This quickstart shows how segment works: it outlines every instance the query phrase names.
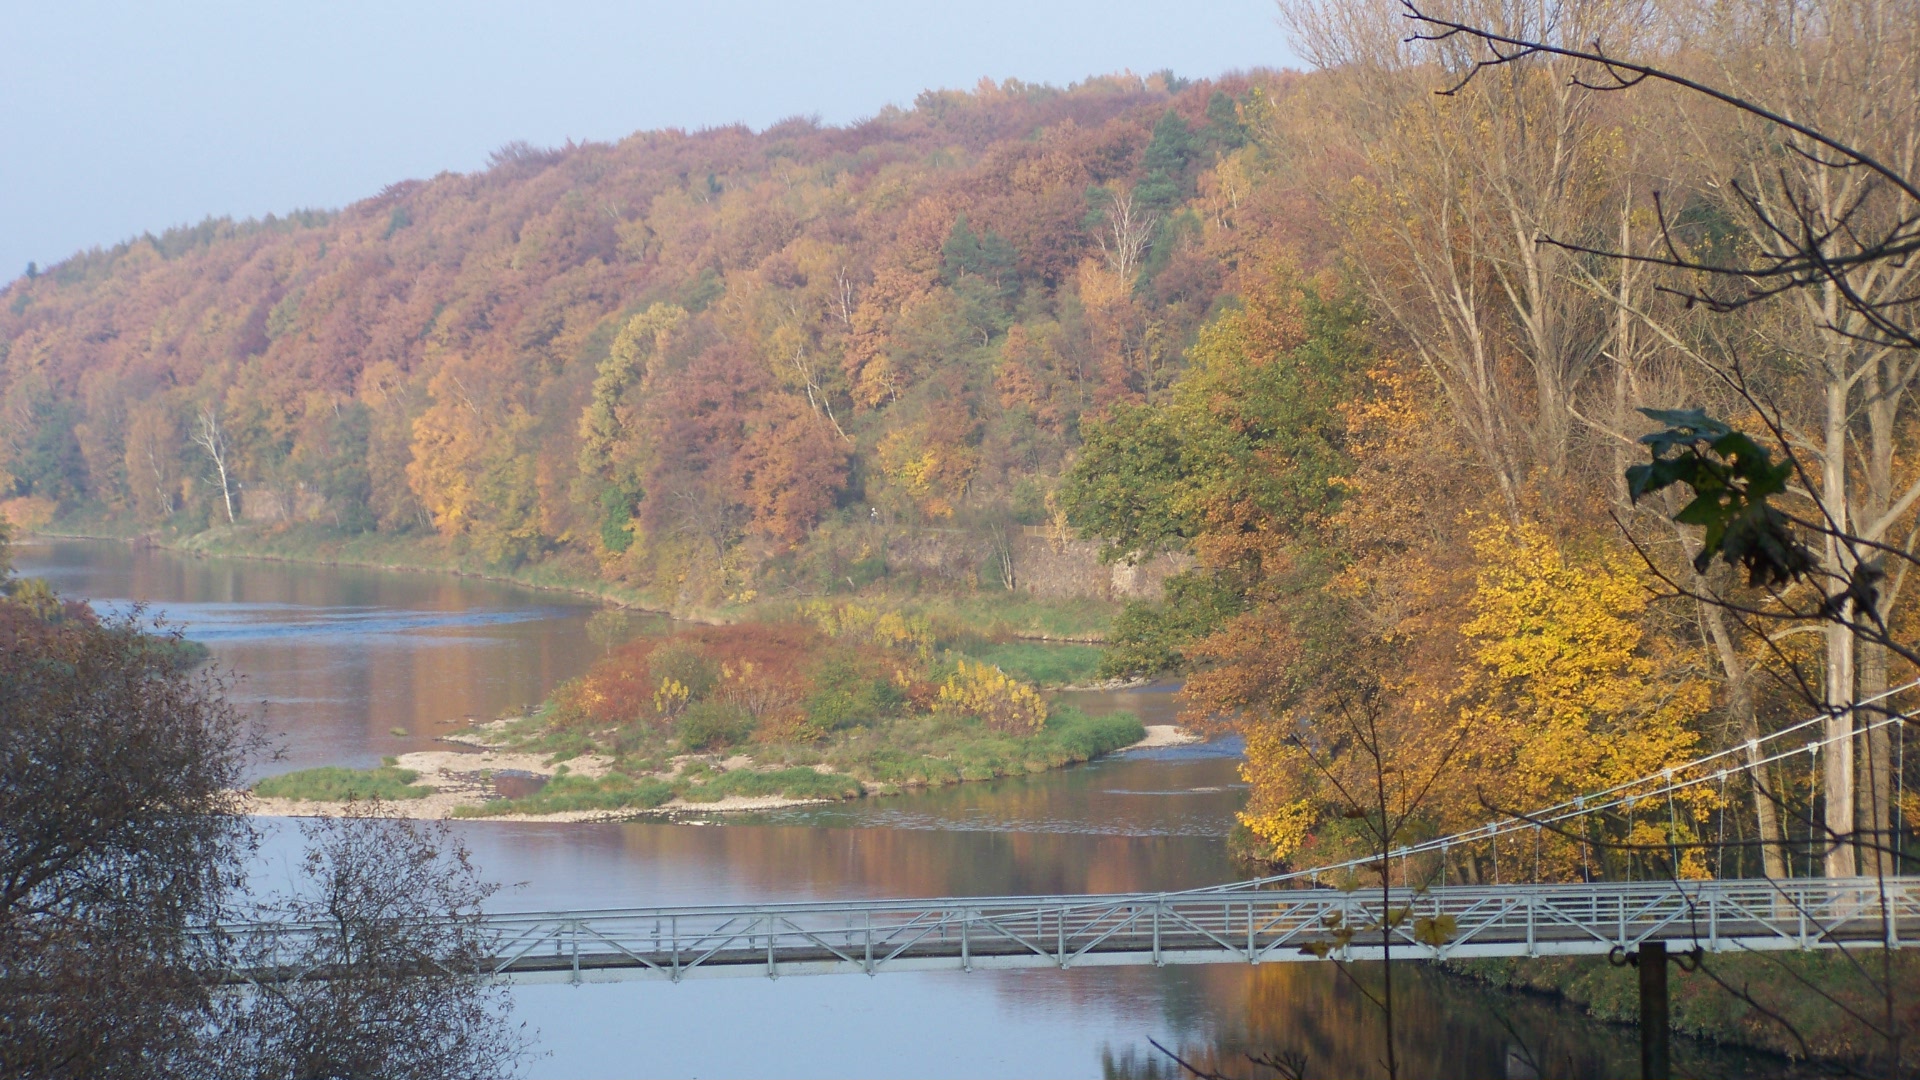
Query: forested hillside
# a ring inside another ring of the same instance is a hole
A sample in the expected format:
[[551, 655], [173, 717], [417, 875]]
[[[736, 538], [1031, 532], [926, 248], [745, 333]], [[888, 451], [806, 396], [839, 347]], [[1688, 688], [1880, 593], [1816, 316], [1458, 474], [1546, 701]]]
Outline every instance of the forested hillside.
[[[900, 529], [1001, 541], [1024, 524], [1099, 542], [1120, 563], [1175, 552], [1191, 567], [1113, 621], [1108, 673], [1185, 672], [1190, 716], [1246, 732], [1252, 799], [1243, 819], [1269, 858], [1320, 858], [1380, 839], [1352, 792], [1374, 792], [1409, 831], [1459, 826], [1505, 805], [1546, 804], [1752, 740], [1825, 709], [1834, 746], [1849, 744], [1850, 708], [1912, 676], [1892, 637], [1916, 625], [1904, 571], [1878, 568], [1916, 543], [1916, 348], [1910, 230], [1920, 157], [1920, 24], [1900, 2], [1758, 5], [1755, 22], [1721, 18], [1721, 7], [1561, 4], [1547, 30], [1498, 5], [1462, 6], [1484, 23], [1626, 49], [1765, 105], [1759, 113], [1660, 85], [1599, 91], [1583, 61], [1542, 53], [1483, 69], [1471, 39], [1410, 40], [1398, 0], [1289, 0], [1282, 12], [1319, 72], [1199, 82], [1103, 78], [1069, 89], [984, 84], [841, 130], [793, 120], [769, 130], [639, 134], [614, 146], [504, 150], [486, 173], [402, 185], [336, 214], [207, 226], [76, 258], [8, 288], [0, 320], [5, 367], [4, 465], [16, 515], [101, 513], [175, 535], [242, 524], [407, 534], [493, 564], [570, 564], [681, 611], [762, 596], [881, 590]], [[1809, 772], [1758, 763], [1655, 824], [1619, 822], [1616, 840], [1682, 845], [1708, 827], [1749, 842], [1742, 871], [1781, 876], [1817, 857], [1836, 875], [1885, 861], [1817, 834], [1888, 833], [1908, 808], [1885, 726]], [[1797, 459], [1792, 513], [1858, 530], [1762, 588], [1715, 557], [1699, 510], [1629, 490], [1625, 470], [1648, 459], [1649, 409], [1703, 408]], [[1823, 289], [1759, 273], [1777, 265], [1827, 267]], [[1863, 605], [1880, 638], [1831, 619], [1836, 603]], [[1882, 172], [1835, 166], [1834, 144], [1866, 149]], [[986, 571], [937, 583], [960, 592], [1015, 584]], [[1580, 846], [1548, 840], [1540, 858], [1571, 874]], [[1459, 854], [1468, 877], [1494, 870], [1484, 851]]]
[[[1745, 767], [1670, 802], [1658, 823], [1626, 813], [1605, 826], [1606, 850], [1550, 833], [1530, 853], [1542, 873], [1685, 876], [1889, 871], [1906, 816], [1918, 809], [1893, 732], [1865, 718], [1909, 707], [1916, 608], [1905, 589], [1920, 528], [1915, 413], [1920, 396], [1916, 223], [1920, 223], [1920, 21], [1911, 2], [1503, 5], [1466, 0], [1427, 23], [1399, 0], [1283, 0], [1283, 18], [1321, 70], [1254, 128], [1276, 171], [1258, 183], [1297, 184], [1333, 226], [1339, 252], [1327, 284], [1243, 289], [1245, 304], [1207, 324], [1168, 394], [1149, 407], [1119, 402], [1083, 424], [1083, 447], [1060, 492], [1071, 517], [1123, 554], [1179, 548], [1198, 560], [1159, 603], [1132, 605], [1116, 624], [1110, 671], [1186, 670], [1189, 713], [1246, 731], [1252, 799], [1242, 821], [1282, 860], [1325, 860], [1654, 775], [1700, 753], [1737, 748]], [[1751, 742], [1806, 716], [1824, 715], [1821, 753], [1767, 763]], [[1644, 80], [1591, 58], [1596, 44], [1672, 75]], [[1708, 834], [1746, 841], [1738, 860], [1711, 863], [1692, 844]], [[1499, 854], [1483, 844], [1443, 872], [1498, 876]], [[1767, 543], [1794, 563], [1764, 573]], [[1735, 458], [1765, 480], [1729, 482]]]
[[1201, 325], [1262, 271], [1252, 253], [1314, 233], [1283, 187], [1255, 183], [1263, 155], [1248, 139], [1249, 112], [1271, 108], [1276, 76], [1193, 83], [1164, 76], [1099, 78], [1069, 89], [984, 83], [973, 93], [939, 92], [846, 129], [795, 119], [768, 129], [642, 132], [613, 145], [502, 148], [487, 171], [400, 183], [347, 209], [248, 222], [212, 221], [88, 253], [13, 282], [0, 305], [4, 385], [0, 485], [22, 521], [78, 512], [169, 534], [294, 521], [335, 531], [431, 535], [492, 566], [564, 560], [676, 607], [707, 605], [781, 585], [853, 584], [866, 551], [834, 539], [835, 523], [937, 526], [990, 535], [1056, 518], [1056, 479], [1080, 442], [1082, 418], [1164, 397]]

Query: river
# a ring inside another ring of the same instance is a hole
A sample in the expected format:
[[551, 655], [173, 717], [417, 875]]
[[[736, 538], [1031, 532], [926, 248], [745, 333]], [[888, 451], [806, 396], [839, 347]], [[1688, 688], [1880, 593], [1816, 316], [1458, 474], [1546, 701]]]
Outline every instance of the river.
[[[689, 1076], [1166, 1077], [1179, 1073], [1147, 1040], [1195, 1054], [1217, 1053], [1231, 1075], [1272, 1076], [1243, 1066], [1242, 1050], [1304, 1052], [1312, 1076], [1379, 1075], [1375, 1010], [1330, 964], [955, 973], [516, 987], [516, 1017], [536, 1038], [529, 1077]], [[1236, 775], [1237, 744], [1220, 742], [1126, 754], [1073, 769], [891, 798], [726, 818], [711, 814], [619, 824], [457, 823], [480, 868], [504, 886], [491, 905], [506, 910], [870, 897], [1174, 890], [1231, 879], [1224, 838], [1245, 792]], [[211, 648], [214, 664], [236, 676], [231, 696], [264, 716], [281, 754], [256, 766], [262, 774], [321, 764], [373, 765], [383, 755], [448, 747], [432, 740], [455, 724], [523, 708], [590, 664], [606, 637], [588, 627], [596, 606], [565, 596], [459, 577], [201, 558], [108, 543], [28, 540], [16, 546], [17, 570], [109, 610], [141, 602]], [[1538, 999], [1499, 994], [1414, 967], [1400, 994], [1405, 1076], [1435, 1077], [1624, 1076], [1638, 1068], [1634, 1035]], [[1169, 722], [1176, 706], [1167, 687], [1071, 695], [1088, 712], [1131, 710], [1148, 723]], [[1776, 1063], [1682, 1044], [1679, 1061], [1701, 1075], [1751, 1075]], [[257, 872], [269, 879], [287, 872], [298, 849], [292, 829], [273, 822]], [[660, 618], [637, 617], [637, 633], [666, 625]]]

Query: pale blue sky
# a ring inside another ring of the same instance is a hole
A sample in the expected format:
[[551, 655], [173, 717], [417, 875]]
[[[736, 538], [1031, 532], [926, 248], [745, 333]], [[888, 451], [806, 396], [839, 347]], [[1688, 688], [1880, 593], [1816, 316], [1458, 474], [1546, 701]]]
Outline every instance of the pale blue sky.
[[1064, 84], [1098, 73], [1168, 69], [1189, 77], [1292, 63], [1269, 0], [975, 0], [938, 4], [883, 0], [655, 2], [651, 0], [463, 0], [172, 2], [0, 1], [0, 282], [20, 274], [30, 259], [47, 266], [79, 250], [215, 215], [252, 216], [304, 207], [339, 207], [397, 180], [478, 168], [491, 150], [514, 138], [542, 145], [618, 138], [638, 129], [745, 122], [758, 128], [789, 115], [813, 113], [834, 124], [856, 120], [932, 87], [971, 87], [982, 76]]

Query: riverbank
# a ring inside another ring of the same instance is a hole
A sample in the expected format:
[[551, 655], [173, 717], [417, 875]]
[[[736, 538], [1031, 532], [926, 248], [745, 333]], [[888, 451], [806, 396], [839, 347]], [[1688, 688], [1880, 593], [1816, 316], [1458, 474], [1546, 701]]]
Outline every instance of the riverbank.
[[[1829, 1069], [1887, 1071], [1887, 1040], [1876, 1031], [1885, 1028], [1889, 1006], [1904, 1015], [1920, 997], [1920, 957], [1909, 951], [1862, 948], [1843, 955], [1840, 951], [1708, 954], [1700, 971], [1672, 965], [1668, 981], [1672, 1031], [1716, 1043], [1774, 1054], [1788, 1061], [1817, 1063], [1823, 1073]], [[1631, 966], [1614, 966], [1603, 957], [1558, 957], [1530, 959], [1488, 959], [1450, 962], [1446, 966], [1454, 975], [1493, 987], [1549, 997], [1603, 1021], [1629, 1027], [1638, 1020], [1638, 974]], [[1901, 1074], [1920, 1062], [1920, 1049], [1907, 1043], [1902, 1049]], [[1894, 1029], [1904, 1029], [1911, 1020], [1901, 1019]]]
[[[24, 537], [60, 540], [82, 540], [121, 543], [136, 547], [151, 547], [188, 555], [410, 573], [431, 573], [506, 583], [533, 590], [566, 593], [633, 610], [670, 615], [636, 591], [599, 578], [590, 570], [548, 562], [513, 568], [492, 566], [449, 550], [437, 537], [395, 536], [373, 533], [346, 535], [315, 527], [274, 528], [235, 526], [186, 535], [120, 529], [102, 519], [66, 520], [24, 531]], [[674, 615], [688, 621], [704, 621], [701, 616], [718, 617], [713, 613], [688, 612]]]
[[[230, 526], [187, 535], [126, 529], [104, 518], [66, 518], [21, 531], [22, 536], [121, 543], [190, 555], [409, 573], [434, 573], [505, 583], [535, 590], [571, 594], [629, 610], [662, 614], [687, 623], [725, 624], [753, 618], [782, 617], [805, 600], [792, 597], [768, 597], [741, 604], [701, 607], [664, 605], [639, 590], [603, 579], [589, 560], [559, 558], [506, 568], [453, 550], [439, 537], [425, 535], [343, 534], [321, 526]], [[1104, 642], [1119, 603], [1086, 599], [1043, 599], [995, 592], [963, 593], [920, 592], [900, 594], [870, 588], [857, 593], [861, 602], [936, 620], [987, 637], [1023, 641], [1094, 645]]]

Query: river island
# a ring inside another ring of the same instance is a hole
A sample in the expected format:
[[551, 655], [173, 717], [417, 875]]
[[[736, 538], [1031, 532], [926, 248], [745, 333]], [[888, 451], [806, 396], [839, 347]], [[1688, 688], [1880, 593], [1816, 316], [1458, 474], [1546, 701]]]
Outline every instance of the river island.
[[248, 794], [253, 813], [290, 816], [327, 815], [374, 798], [406, 816], [562, 821], [601, 820], [686, 811], [741, 811], [890, 795], [937, 786], [1048, 771], [1132, 748], [1171, 745], [1196, 738], [1172, 725], [1148, 729], [1132, 714], [1094, 716], [1047, 700], [1035, 683], [968, 653], [928, 618], [849, 602], [814, 602], [779, 620], [688, 626], [614, 645], [580, 677], [567, 681], [527, 714], [488, 720], [441, 738], [464, 749], [401, 754], [370, 770], [326, 766], [267, 778]]

